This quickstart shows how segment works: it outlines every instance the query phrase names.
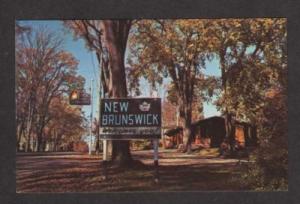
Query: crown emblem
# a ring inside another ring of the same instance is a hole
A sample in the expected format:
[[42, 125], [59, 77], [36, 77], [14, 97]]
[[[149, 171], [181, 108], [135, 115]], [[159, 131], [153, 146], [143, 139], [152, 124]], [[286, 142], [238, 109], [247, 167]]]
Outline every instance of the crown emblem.
[[142, 111], [149, 111], [150, 107], [150, 103], [147, 103], [145, 100], [143, 103], [139, 105], [139, 109]]

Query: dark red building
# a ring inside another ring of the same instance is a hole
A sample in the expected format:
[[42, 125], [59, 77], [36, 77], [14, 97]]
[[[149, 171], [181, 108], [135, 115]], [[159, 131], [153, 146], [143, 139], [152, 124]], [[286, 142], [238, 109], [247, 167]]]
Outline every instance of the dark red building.
[[[223, 117], [216, 116], [196, 121], [192, 125], [192, 130], [194, 138], [193, 139], [193, 143], [204, 147], [220, 147], [223, 142], [225, 142], [226, 132], [225, 124], [225, 120]], [[234, 120], [233, 122], [234, 140], [236, 147], [243, 148], [247, 146], [251, 146], [256, 145], [257, 142], [256, 127], [248, 123], [238, 121]], [[178, 127], [166, 130], [164, 133], [165, 137], [165, 144], [166, 148], [173, 148], [178, 147], [179, 144], [182, 144], [183, 131], [182, 127]]]

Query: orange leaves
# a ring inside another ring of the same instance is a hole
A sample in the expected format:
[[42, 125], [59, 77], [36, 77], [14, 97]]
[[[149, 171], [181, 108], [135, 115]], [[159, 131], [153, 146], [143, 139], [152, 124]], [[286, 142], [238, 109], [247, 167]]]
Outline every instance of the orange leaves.
[[86, 47], [91, 50], [101, 51], [102, 49], [101, 37], [102, 35], [101, 22], [100, 20], [66, 20], [68, 21], [64, 21], [64, 25], [73, 33], [75, 39], [82, 38], [86, 43]]
[[[17, 107], [18, 116], [26, 116], [22, 118], [18, 118], [18, 121], [22, 121], [28, 129], [33, 130], [25, 136], [30, 139], [31, 135], [37, 135], [45, 140], [49, 138], [49, 134], [52, 134], [51, 129], [72, 131], [73, 135], [75, 130], [79, 131], [82, 122], [81, 111], [76, 109], [72, 109], [65, 103], [69, 100], [63, 98], [64, 92], [68, 90], [69, 82], [83, 84], [82, 79], [76, 75], [76, 71], [78, 62], [69, 52], [62, 50], [62, 40], [60, 36], [45, 29], [35, 29], [23, 39], [18, 39], [18, 45], [16, 49], [16, 73], [17, 77], [16, 91]], [[69, 117], [71, 123], [67, 122]]]
[[58, 56], [57, 61], [59, 61], [65, 65], [63, 66], [66, 66], [70, 68], [71, 69], [76, 69], [79, 63], [77, 59], [75, 58], [74, 57], [71, 53], [64, 51], [60, 52], [59, 52]]

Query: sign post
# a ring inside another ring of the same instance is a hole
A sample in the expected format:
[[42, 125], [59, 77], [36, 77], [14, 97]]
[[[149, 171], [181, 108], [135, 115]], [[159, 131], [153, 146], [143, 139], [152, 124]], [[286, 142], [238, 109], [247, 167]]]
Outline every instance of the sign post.
[[154, 153], [154, 166], [155, 170], [154, 175], [154, 179], [155, 183], [158, 183], [159, 181], [159, 173], [158, 164], [159, 166], [158, 161], [158, 151], [159, 141], [158, 139], [154, 139], [153, 141]]
[[105, 140], [107, 139], [103, 140], [103, 179], [106, 180], [107, 178], [107, 151], [108, 153], [107, 148], [108, 150], [107, 145], [107, 140]]
[[100, 137], [103, 141], [103, 156], [104, 178], [106, 178], [107, 149], [107, 140], [135, 140], [146, 139], [153, 140], [154, 154], [154, 160], [155, 172], [154, 174], [155, 182], [158, 182], [159, 177], [158, 174], [158, 152], [159, 140], [161, 137], [161, 98], [115, 98], [113, 99], [101, 99], [100, 106]]
[[92, 139], [92, 131], [93, 107], [92, 101], [93, 95], [93, 79], [91, 79], [91, 85], [90, 89], [91, 93], [90, 94], [86, 93], [83, 89], [74, 89], [70, 92], [69, 97], [69, 104], [72, 105], [91, 105], [90, 122], [90, 128], [89, 135], [90, 133], [89, 149], [89, 155], [91, 155]]
[[93, 79], [91, 79], [91, 88], [90, 86], [91, 96], [90, 102], [91, 106], [90, 119], [90, 134], [89, 149], [89, 155], [91, 155], [92, 151], [91, 152], [92, 148], [92, 135], [93, 119]]

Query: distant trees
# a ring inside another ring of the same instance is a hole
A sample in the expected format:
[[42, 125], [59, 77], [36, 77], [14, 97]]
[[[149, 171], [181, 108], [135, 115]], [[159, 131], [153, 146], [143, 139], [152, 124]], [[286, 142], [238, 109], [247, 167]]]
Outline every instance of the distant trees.
[[58, 151], [60, 146], [68, 147], [69, 144], [69, 149], [72, 149], [74, 144], [77, 142], [81, 143], [82, 137], [86, 132], [87, 128], [87, 122], [83, 115], [80, 107], [76, 106], [70, 106], [67, 98], [61, 97], [54, 98], [49, 108], [49, 114], [51, 119], [46, 128], [44, 132], [45, 143], [49, 144], [49, 149], [54, 151]]
[[[83, 123], [82, 112], [75, 112], [71, 111], [68, 116], [67, 112], [68, 106], [65, 101], [68, 100], [64, 97], [69, 90], [71, 84], [82, 88], [84, 81], [83, 77], [76, 75], [76, 71], [78, 62], [72, 55], [61, 48], [62, 40], [59, 36], [51, 32], [44, 28], [40, 28], [36, 30], [22, 27], [18, 23], [16, 26], [16, 105], [17, 137], [17, 150], [20, 150], [21, 139], [25, 147], [25, 151], [44, 151], [46, 142], [53, 137], [61, 141], [62, 137], [70, 134], [66, 134], [70, 129], [69, 125], [73, 125], [79, 128]], [[62, 120], [71, 115], [76, 120], [71, 121], [67, 120], [59, 122], [57, 120]], [[79, 131], [77, 134], [83, 133]], [[60, 116], [63, 118], [58, 118]]]

